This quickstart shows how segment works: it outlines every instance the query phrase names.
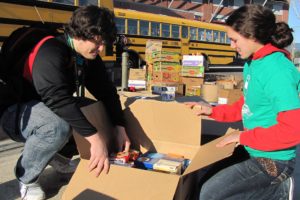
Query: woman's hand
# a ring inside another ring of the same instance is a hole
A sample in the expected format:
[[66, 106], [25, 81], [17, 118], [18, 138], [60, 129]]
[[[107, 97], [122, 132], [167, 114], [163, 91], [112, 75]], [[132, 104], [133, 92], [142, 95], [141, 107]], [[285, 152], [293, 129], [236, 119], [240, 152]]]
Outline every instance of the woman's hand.
[[216, 146], [219, 147], [223, 147], [232, 143], [236, 143], [236, 145], [237, 147], [240, 143], [240, 137], [241, 131], [235, 131], [231, 133], [218, 143], [217, 144]]
[[185, 105], [186, 105], [190, 108], [194, 110], [196, 115], [198, 116], [203, 115], [211, 115], [212, 113], [212, 106], [206, 103], [202, 102], [186, 102]]

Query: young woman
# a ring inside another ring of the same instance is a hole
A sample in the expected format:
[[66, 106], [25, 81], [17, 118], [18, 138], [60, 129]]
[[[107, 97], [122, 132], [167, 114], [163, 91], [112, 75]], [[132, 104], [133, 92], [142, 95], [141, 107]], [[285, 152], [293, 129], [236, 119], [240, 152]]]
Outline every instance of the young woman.
[[284, 48], [291, 44], [293, 40], [292, 31], [286, 23], [277, 23], [272, 11], [259, 5], [246, 5], [233, 12], [226, 22], [228, 36], [231, 41], [231, 47], [236, 49], [243, 59], [248, 59], [244, 66], [243, 76], [244, 80], [243, 97], [232, 105], [224, 105], [213, 107], [197, 103], [188, 103], [192, 107], [196, 106], [200, 108], [197, 114], [207, 115], [219, 121], [228, 122], [243, 120], [244, 130], [235, 133], [228, 136], [216, 146], [221, 147], [231, 143], [237, 143], [243, 145], [251, 157], [247, 160], [224, 169], [217, 173], [202, 186], [200, 194], [200, 200], [249, 199], [287, 199], [293, 196], [288, 192], [292, 187], [292, 179], [289, 178], [294, 170], [296, 152], [295, 154], [296, 145], [300, 143], [300, 111], [299, 90], [300, 74], [290, 60], [289, 53]]

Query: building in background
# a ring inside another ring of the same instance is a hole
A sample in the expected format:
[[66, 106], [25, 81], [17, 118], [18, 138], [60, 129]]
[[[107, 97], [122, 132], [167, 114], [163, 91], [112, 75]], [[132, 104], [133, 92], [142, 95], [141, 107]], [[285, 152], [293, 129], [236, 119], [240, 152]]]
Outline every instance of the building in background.
[[273, 10], [273, 11], [276, 16], [278, 21], [288, 22], [289, 0], [282, 0], [278, 1], [274, 0], [114, 0], [114, 4], [116, 8], [130, 9], [139, 11], [148, 12], [165, 15], [180, 17], [197, 20], [205, 22], [223, 23], [231, 12], [235, 9], [245, 4], [249, 4], [250, 3], [263, 5]]

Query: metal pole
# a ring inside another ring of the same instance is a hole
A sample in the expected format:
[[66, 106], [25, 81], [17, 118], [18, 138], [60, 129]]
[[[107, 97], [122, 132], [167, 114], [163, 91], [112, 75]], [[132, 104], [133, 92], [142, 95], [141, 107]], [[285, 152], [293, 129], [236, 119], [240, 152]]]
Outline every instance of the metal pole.
[[265, 0], [263, 4], [262, 5], [262, 6], [266, 6], [264, 5], [266, 4], [268, 0]]
[[128, 86], [128, 60], [129, 56], [128, 52], [123, 52], [122, 55], [122, 80], [121, 89], [123, 92], [125, 88], [126, 90]]
[[209, 19], [209, 23], [211, 23], [215, 16], [219, 10], [219, 9], [223, 3], [223, 0], [221, 0], [218, 6], [212, 15], [210, 21]]
[[174, 1], [175, 0], [171, 0], [170, 5], [169, 3], [168, 8], [171, 8], [171, 6]]

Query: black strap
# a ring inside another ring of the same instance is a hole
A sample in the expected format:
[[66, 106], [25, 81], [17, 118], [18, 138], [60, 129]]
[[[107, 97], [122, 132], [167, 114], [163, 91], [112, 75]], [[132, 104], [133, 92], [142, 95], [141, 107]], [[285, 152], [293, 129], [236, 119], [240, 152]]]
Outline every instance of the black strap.
[[20, 130], [19, 121], [20, 109], [20, 105], [21, 104], [17, 103], [15, 118], [15, 135], [20, 135]]
[[77, 55], [76, 54], [75, 60], [75, 64], [74, 62], [75, 68], [75, 75], [76, 93], [77, 97], [84, 97], [85, 95], [85, 85], [84, 81], [85, 77], [84, 76], [85, 74], [84, 69], [85, 61], [81, 56]]

